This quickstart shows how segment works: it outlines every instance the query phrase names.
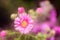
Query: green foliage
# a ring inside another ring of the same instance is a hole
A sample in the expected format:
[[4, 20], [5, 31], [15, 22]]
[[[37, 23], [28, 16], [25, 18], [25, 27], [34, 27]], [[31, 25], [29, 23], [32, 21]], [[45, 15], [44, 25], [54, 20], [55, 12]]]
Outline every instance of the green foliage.
[[44, 34], [40, 32], [37, 34], [32, 34], [34, 33], [30, 34], [21, 34], [21, 33], [17, 31], [7, 30], [7, 37], [6, 35], [7, 40], [47, 40], [45, 39], [49, 38], [53, 36], [52, 34], [54, 34], [54, 30], [51, 30], [50, 34], [44, 33]]
[[6, 35], [7, 39], [8, 40], [41, 40], [39, 39], [44, 40], [46, 40], [47, 36], [45, 33], [44, 35], [41, 33], [39, 33], [35, 35], [29, 34], [20, 34], [19, 32], [15, 31], [8, 30], [7, 33], [7, 37]]
[[15, 31], [8, 30], [7, 33], [7, 37], [6, 35], [7, 39], [8, 40], [35, 40], [35, 38], [34, 38], [32, 34], [32, 36], [29, 34], [24, 35], [26, 34], [20, 34], [19, 32]]
[[47, 34], [38, 33], [35, 37], [37, 40], [40, 40], [38, 39], [42, 40], [46, 40], [47, 36], [48, 38]]

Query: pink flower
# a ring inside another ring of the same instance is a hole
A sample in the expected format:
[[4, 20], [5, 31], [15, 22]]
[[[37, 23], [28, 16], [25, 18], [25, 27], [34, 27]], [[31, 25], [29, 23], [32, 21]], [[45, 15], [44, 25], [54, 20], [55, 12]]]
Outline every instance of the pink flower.
[[60, 34], [60, 27], [58, 26], [53, 28], [57, 34]]
[[49, 22], [45, 22], [43, 23], [42, 23], [41, 27], [41, 31], [43, 34], [49, 32], [50, 30], [50, 26]]
[[34, 25], [34, 27], [32, 31], [32, 32], [36, 34], [40, 32], [45, 33], [49, 30], [50, 30], [50, 26], [49, 22], [39, 23], [36, 22]]
[[25, 9], [23, 7], [19, 7], [18, 10], [18, 12], [19, 14], [25, 12]]
[[34, 24], [34, 29], [33, 27], [32, 31], [34, 34], [38, 34], [41, 30], [41, 25], [39, 23], [35, 23], [37, 24]]
[[51, 16], [50, 14], [50, 19], [51, 23], [52, 23], [56, 24], [57, 22], [56, 14], [56, 10], [53, 8], [50, 12]]
[[38, 8], [37, 7], [36, 12], [40, 13], [44, 13], [44, 12], [43, 8]]
[[14, 23], [15, 25], [14, 24], [15, 30], [17, 30], [22, 34], [27, 34], [32, 30], [33, 26], [33, 21], [31, 17], [27, 14], [23, 13], [24, 14], [20, 14], [20, 16], [15, 19]]
[[1, 38], [2, 37], [5, 37], [7, 34], [8, 33], [4, 30], [3, 29], [0, 33]]

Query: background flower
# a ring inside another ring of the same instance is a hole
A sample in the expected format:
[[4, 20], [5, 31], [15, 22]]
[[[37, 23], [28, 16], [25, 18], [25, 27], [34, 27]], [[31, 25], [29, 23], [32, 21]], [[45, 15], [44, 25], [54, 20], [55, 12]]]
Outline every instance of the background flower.
[[8, 33], [4, 30], [3, 29], [0, 33], [1, 38], [2, 37], [5, 37], [7, 34]]

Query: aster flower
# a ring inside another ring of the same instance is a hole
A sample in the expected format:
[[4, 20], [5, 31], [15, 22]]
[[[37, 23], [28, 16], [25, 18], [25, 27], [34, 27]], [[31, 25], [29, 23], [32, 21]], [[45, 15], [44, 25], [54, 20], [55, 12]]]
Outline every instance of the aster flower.
[[14, 24], [15, 30], [17, 30], [22, 34], [27, 34], [32, 30], [33, 26], [33, 21], [31, 17], [27, 14], [25, 13], [21, 13], [23, 14], [19, 14], [21, 15], [15, 19], [14, 23], [15, 25]]

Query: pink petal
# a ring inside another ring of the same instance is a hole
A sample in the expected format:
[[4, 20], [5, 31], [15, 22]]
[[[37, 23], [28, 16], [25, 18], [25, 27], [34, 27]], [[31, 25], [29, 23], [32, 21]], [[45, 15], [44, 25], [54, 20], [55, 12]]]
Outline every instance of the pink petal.
[[25, 28], [24, 34], [28, 34], [32, 29], [33, 28], [32, 24], [31, 24], [26, 27], [28, 28]]
[[60, 27], [56, 27], [53, 29], [57, 32], [55, 33], [60, 33]]
[[43, 13], [43, 8], [38, 8], [37, 7], [36, 12], [41, 13]]

